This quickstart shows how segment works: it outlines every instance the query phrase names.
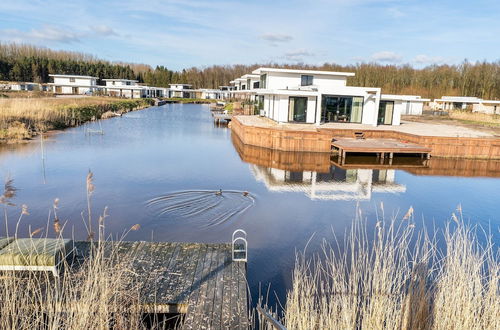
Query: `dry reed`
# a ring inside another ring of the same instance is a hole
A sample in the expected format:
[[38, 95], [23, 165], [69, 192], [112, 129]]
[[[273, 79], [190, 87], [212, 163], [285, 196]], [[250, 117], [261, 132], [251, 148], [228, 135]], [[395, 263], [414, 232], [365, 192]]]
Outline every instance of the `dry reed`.
[[[406, 220], [378, 221], [373, 232], [368, 231], [366, 223], [358, 219], [354, 223], [350, 232], [344, 239], [344, 244], [332, 246], [325, 243], [322, 255], [307, 259], [304, 253], [298, 253], [291, 289], [288, 293], [283, 321], [288, 329], [500, 329], [500, 261], [497, 247], [493, 244], [490, 236], [484, 234], [477, 228], [471, 228], [455, 215], [444, 231], [430, 238], [425, 231], [415, 232], [412, 214]], [[438, 250], [438, 243], [441, 239], [445, 247]]]
[[500, 115], [474, 112], [466, 111], [450, 111], [449, 116], [450, 118], [464, 121], [476, 123], [481, 124], [485, 124], [491, 126], [500, 126]]
[[[91, 249], [78, 250], [68, 257], [61, 268], [59, 278], [47, 272], [13, 271], [0, 271], [0, 329], [142, 329], [146, 326], [161, 329], [161, 323], [146, 324], [141, 309], [139, 296], [143, 283], [138, 283], [132, 265], [135, 260], [135, 254], [129, 254], [125, 258], [120, 246], [121, 241], [112, 242], [105, 236], [105, 220], [107, 216], [105, 211], [99, 219], [98, 233], [96, 240], [89, 242]], [[52, 220], [56, 239], [62, 239], [65, 225], [61, 223], [57, 215], [60, 200], [56, 199], [53, 205], [53, 215]], [[7, 180], [0, 202], [6, 207], [15, 207], [11, 200], [16, 193], [12, 180]], [[49, 224], [46, 228], [40, 228], [31, 232], [31, 239], [35, 236], [43, 238], [48, 236]], [[17, 222], [18, 226], [23, 217], [29, 214], [27, 206], [23, 205]], [[91, 181], [87, 187], [89, 199], [94, 186]], [[138, 230], [140, 226], [136, 225], [129, 230]]]

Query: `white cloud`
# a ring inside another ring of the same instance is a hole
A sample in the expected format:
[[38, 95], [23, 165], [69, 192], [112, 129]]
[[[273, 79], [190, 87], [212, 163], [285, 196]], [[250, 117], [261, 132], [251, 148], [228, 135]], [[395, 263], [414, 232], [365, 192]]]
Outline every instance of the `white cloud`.
[[260, 38], [269, 42], [274, 45], [278, 43], [282, 43], [289, 42], [293, 40], [293, 38], [291, 35], [276, 33], [265, 33], [259, 36]]
[[290, 61], [301, 62], [303, 61], [305, 57], [311, 57], [315, 56], [315, 54], [305, 49], [298, 49], [296, 50], [290, 51], [285, 53], [284, 56], [285, 59]]
[[446, 60], [444, 57], [440, 56], [431, 56], [423, 54], [422, 54], [415, 56], [415, 58], [413, 60], [414, 63], [419, 64], [441, 64], [446, 62]]
[[390, 51], [381, 51], [371, 55], [371, 59], [375, 61], [381, 62], [394, 63], [398, 63], [402, 61], [403, 57], [400, 55], [394, 52]]
[[104, 25], [99, 25], [97, 26], [91, 26], [91, 30], [95, 32], [97, 35], [104, 36], [118, 36], [118, 32], [117, 34], [111, 27]]
[[38, 29], [33, 29], [29, 31], [23, 31], [16, 29], [5, 29], [0, 31], [4, 38], [9, 40], [21, 42], [32, 42], [37, 43], [50, 42], [71, 43], [80, 41], [81, 35], [52, 25], [44, 25]]

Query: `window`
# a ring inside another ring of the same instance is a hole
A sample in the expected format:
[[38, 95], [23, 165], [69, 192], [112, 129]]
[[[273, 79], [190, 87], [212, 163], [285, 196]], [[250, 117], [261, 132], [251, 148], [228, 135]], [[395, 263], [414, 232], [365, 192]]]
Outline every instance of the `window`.
[[253, 85], [253, 89], [258, 89], [259, 87], [259, 82], [254, 82]]
[[260, 88], [261, 88], [265, 89], [266, 87], [267, 74], [261, 74], [260, 77]]
[[394, 102], [392, 101], [380, 101], [379, 105], [379, 109], [378, 116], [377, 124], [382, 125], [392, 125], [393, 119], [394, 106]]
[[362, 119], [362, 115], [363, 105], [364, 100], [363, 97], [341, 96], [325, 95], [322, 98], [322, 122], [332, 122], [361, 123]]
[[126, 81], [126, 85], [130, 85], [132, 83], [130, 81]]
[[75, 82], [75, 78], [74, 77], [70, 77], [72, 78], [69, 78], [69, 82], [74, 83]]
[[247, 82], [246, 86], [248, 86], [248, 89], [251, 89], [251, 79], [247, 79]]
[[244, 84], [241, 85], [241, 90], [246, 90], [246, 85]]
[[290, 97], [289, 100], [289, 112], [288, 121], [291, 122], [306, 122], [307, 102], [308, 101], [307, 97]]
[[313, 85], [313, 76], [311, 75], [301, 75], [301, 86], [309, 86]]

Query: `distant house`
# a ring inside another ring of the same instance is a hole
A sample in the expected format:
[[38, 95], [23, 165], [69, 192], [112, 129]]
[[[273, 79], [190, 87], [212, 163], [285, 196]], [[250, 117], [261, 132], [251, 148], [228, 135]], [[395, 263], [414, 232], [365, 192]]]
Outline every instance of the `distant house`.
[[489, 114], [496, 114], [500, 115], [500, 100], [481, 100], [480, 103], [474, 104], [473, 105], [472, 112], [477, 112]]
[[53, 78], [54, 82], [49, 84], [55, 94], [73, 94], [90, 95], [102, 89], [102, 86], [98, 86], [97, 83], [98, 78], [90, 76], [71, 75], [55, 74], [48, 75]]
[[[372, 87], [355, 87], [347, 86], [347, 78], [355, 73], [324, 71], [266, 68], [259, 68], [252, 73], [260, 76], [259, 87], [255, 92], [258, 96], [261, 114], [278, 122], [303, 123], [320, 124], [333, 122], [366, 124], [376, 126], [382, 117], [382, 123], [396, 125], [400, 124], [400, 118], [393, 118], [398, 114], [388, 107], [379, 110], [381, 89]], [[390, 116], [390, 120], [384, 120], [386, 116]], [[381, 110], [383, 112], [382, 116], [378, 115]]]
[[431, 107], [435, 110], [441, 110], [445, 111], [450, 110], [461, 110], [472, 109], [473, 105], [481, 103], [481, 99], [476, 97], [451, 96], [442, 96], [441, 99], [436, 99], [432, 102]]
[[7, 82], [0, 82], [0, 90], [22, 91], [28, 91], [41, 90], [41, 84], [30, 82], [9, 82], [5, 81]]
[[169, 93], [168, 97], [171, 98], [195, 98], [195, 92], [192, 88], [192, 84], [169, 84], [170, 88], [169, 89]]
[[414, 95], [402, 95], [382, 94], [381, 96], [380, 107], [393, 107], [394, 111], [402, 115], [422, 115], [424, 103], [430, 102], [430, 99], [424, 99], [420, 96]]
[[123, 79], [102, 79], [105, 83], [105, 93], [110, 96], [117, 97], [135, 98], [139, 98], [146, 97], [146, 92], [143, 86], [139, 86], [137, 80]]

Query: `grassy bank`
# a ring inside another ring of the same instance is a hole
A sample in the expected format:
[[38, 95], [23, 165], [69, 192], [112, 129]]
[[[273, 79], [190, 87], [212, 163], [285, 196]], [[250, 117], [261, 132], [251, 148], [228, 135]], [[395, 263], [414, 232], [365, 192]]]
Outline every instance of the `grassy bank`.
[[28, 99], [24, 98], [0, 99], [0, 142], [13, 142], [27, 139], [40, 132], [55, 129], [61, 129], [79, 125], [90, 120], [99, 119], [107, 112], [124, 113], [138, 109], [144, 108], [154, 104], [153, 100], [149, 99], [139, 99], [127, 100], [107, 98], [91, 97], [84, 97], [82, 98], [50, 98]]
[[[500, 266], [499, 249], [480, 228], [472, 228], [466, 225], [454, 215], [445, 230], [430, 238], [424, 231], [416, 232], [410, 215], [402, 219], [390, 222], [378, 221], [373, 231], [368, 229], [367, 225], [356, 222], [341, 246], [325, 244], [322, 254], [310, 259], [299, 253], [293, 277], [292, 289], [288, 292], [283, 322], [288, 329], [500, 329], [500, 295]], [[438, 248], [439, 242], [445, 248]]]

